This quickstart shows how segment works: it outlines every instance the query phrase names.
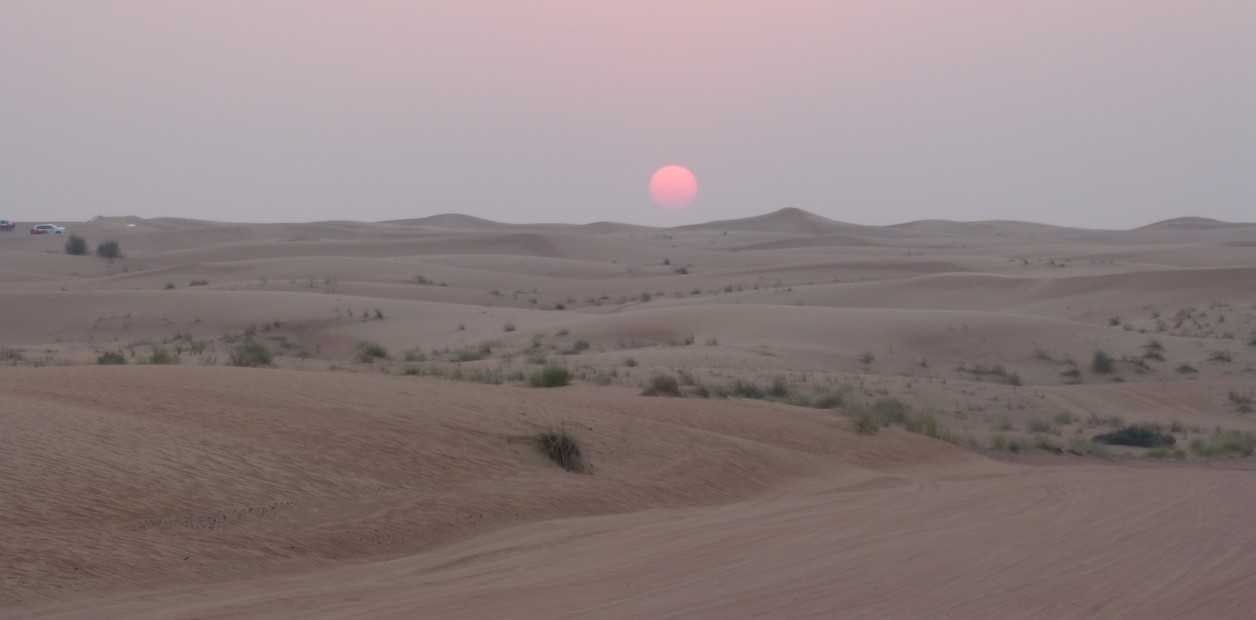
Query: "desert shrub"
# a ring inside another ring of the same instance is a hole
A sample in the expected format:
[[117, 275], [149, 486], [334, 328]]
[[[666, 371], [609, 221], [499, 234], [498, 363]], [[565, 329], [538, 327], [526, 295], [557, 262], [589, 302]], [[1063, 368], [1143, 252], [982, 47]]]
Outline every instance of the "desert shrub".
[[1235, 456], [1250, 456], [1256, 449], [1256, 435], [1238, 431], [1225, 431], [1218, 430], [1211, 437], [1194, 439], [1191, 443], [1191, 451], [1197, 455], [1204, 457]]
[[1228, 395], [1229, 399], [1233, 404], [1237, 413], [1245, 414], [1253, 412], [1253, 397], [1249, 394], [1231, 390]]
[[88, 245], [85, 239], [72, 233], [65, 244], [65, 253], [72, 255], [85, 255], [88, 251]]
[[811, 406], [818, 409], [834, 409], [842, 406], [843, 402], [843, 398], [841, 394], [835, 393], [830, 393], [819, 396], [812, 400]]
[[1210, 361], [1228, 362], [1232, 362], [1232, 354], [1227, 350], [1216, 350], [1211, 353], [1209, 357]]
[[650, 396], [663, 396], [680, 397], [681, 393], [678, 381], [675, 376], [664, 374], [656, 374], [651, 379], [649, 384], [643, 392], [643, 395]]
[[544, 431], [538, 434], [535, 438], [538, 449], [550, 459], [568, 471], [577, 473], [584, 472], [585, 464], [580, 445], [577, 439], [567, 431], [565, 425], [561, 425], [557, 428]]
[[579, 339], [573, 345], [572, 350], [575, 352], [582, 352], [587, 350], [590, 348], [590, 344], [587, 340]]
[[509, 322], [503, 325], [503, 332], [514, 332], [516, 329], [516, 324]]
[[178, 356], [164, 347], [154, 347], [150, 353], [147, 363], [157, 365], [178, 364]]
[[1171, 435], [1165, 434], [1147, 426], [1141, 425], [1130, 425], [1109, 433], [1097, 435], [1092, 440], [1096, 442], [1111, 445], [1120, 445], [1149, 448], [1168, 447], [1175, 445], [1177, 439]]
[[990, 449], [1001, 451], [1009, 451], [1014, 453], [1018, 453], [1028, 450], [1030, 446], [1028, 442], [1019, 437], [1012, 437], [1000, 434], [996, 434], [991, 437]]
[[1183, 374], [1196, 373], [1199, 371], [1188, 364], [1183, 363], [1176, 367], [1176, 371]]
[[1053, 417], [1053, 421], [1057, 424], [1063, 426], [1076, 422], [1077, 418], [1070, 412], [1062, 412], [1057, 414]]
[[779, 399], [787, 397], [789, 394], [789, 389], [784, 377], [779, 376], [774, 378], [767, 392], [770, 397]]
[[492, 350], [484, 347], [478, 348], [469, 348], [459, 351], [455, 356], [455, 361], [460, 362], [466, 362], [479, 361], [485, 359]]
[[538, 388], [550, 388], [566, 386], [570, 383], [571, 377], [570, 371], [565, 367], [554, 365], [548, 365], [540, 370], [532, 374], [529, 379], [530, 386]]
[[108, 351], [100, 354], [97, 358], [97, 363], [101, 365], [122, 365], [126, 364], [126, 357], [120, 352], [112, 351]]
[[1104, 374], [1113, 372], [1114, 367], [1114, 361], [1112, 357], [1102, 350], [1096, 350], [1092, 357], [1092, 369], [1094, 372]]
[[231, 353], [231, 364], [235, 366], [250, 367], [267, 366], [272, 363], [272, 355], [266, 346], [259, 342], [251, 340], [237, 345]]
[[907, 431], [935, 438], [939, 437], [939, 426], [935, 416], [927, 413], [916, 415], [909, 415], [904, 421], [904, 427]]
[[1143, 456], [1149, 459], [1180, 459], [1185, 458], [1186, 454], [1183, 450], [1176, 448], [1160, 447], [1151, 449], [1145, 452]]
[[121, 257], [120, 247], [117, 241], [108, 240], [100, 243], [97, 245], [96, 252], [97, 256], [110, 259]]
[[866, 435], [876, 435], [880, 428], [880, 424], [873, 412], [863, 407], [856, 407], [847, 412], [854, 418], [856, 430], [859, 434]]
[[357, 348], [357, 359], [362, 362], [369, 363], [378, 358], [385, 359], [388, 357], [388, 352], [383, 346], [377, 343], [369, 341], [362, 341]]
[[636, 359], [632, 357], [624, 358], [623, 364], [627, 367], [635, 367], [639, 365]]
[[893, 398], [883, 398], [874, 403], [872, 410], [883, 423], [887, 425], [893, 423], [905, 423], [910, 411], [910, 407], [897, 399]]
[[403, 357], [404, 361], [409, 362], [422, 362], [427, 360], [427, 356], [422, 351], [419, 347], [415, 347], [404, 352]]
[[728, 391], [729, 394], [736, 397], [750, 399], [765, 399], [766, 395], [762, 389], [753, 383], [749, 383], [738, 380], [734, 382]]

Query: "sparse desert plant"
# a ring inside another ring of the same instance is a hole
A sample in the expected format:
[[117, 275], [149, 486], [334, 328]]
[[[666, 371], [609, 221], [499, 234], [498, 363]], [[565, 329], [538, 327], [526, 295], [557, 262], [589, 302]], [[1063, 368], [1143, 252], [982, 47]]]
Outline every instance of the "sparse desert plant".
[[231, 365], [245, 367], [250, 367], [269, 366], [272, 362], [272, 356], [270, 351], [263, 343], [251, 340], [238, 344], [231, 353]]
[[1210, 361], [1228, 362], [1232, 362], [1232, 354], [1227, 350], [1216, 350], [1211, 353], [1209, 357]]
[[636, 359], [632, 357], [624, 358], [623, 364], [627, 367], [635, 367], [639, 364]]
[[126, 358], [121, 352], [115, 351], [107, 351], [101, 353], [97, 358], [97, 364], [102, 365], [126, 365]]
[[536, 444], [539, 450], [554, 462], [569, 472], [580, 473], [585, 470], [585, 462], [579, 441], [567, 430], [565, 424], [560, 424], [557, 428], [549, 429], [538, 434], [535, 438]]
[[529, 382], [532, 387], [539, 388], [552, 388], [565, 386], [569, 384], [571, 379], [571, 374], [569, 370], [563, 366], [553, 365], [548, 365], [530, 376]]
[[516, 331], [516, 326], [513, 322], [508, 322], [503, 325], [503, 332], [512, 332]]
[[671, 375], [665, 374], [657, 374], [652, 377], [650, 382], [643, 391], [642, 394], [646, 396], [664, 396], [679, 397], [682, 395], [677, 378]]
[[572, 351], [577, 353], [585, 351], [590, 348], [590, 344], [587, 340], [579, 339], [573, 344]]
[[1191, 442], [1191, 451], [1198, 456], [1205, 457], [1236, 456], [1250, 456], [1256, 449], [1256, 434], [1230, 430], [1217, 430], [1214, 434], [1206, 438], [1197, 438]]
[[741, 398], [752, 399], [765, 399], [766, 395], [762, 389], [755, 384], [736, 380], [727, 391], [729, 395]]
[[1070, 412], [1060, 412], [1053, 417], [1053, 421], [1058, 425], [1063, 426], [1071, 424], [1077, 421], [1076, 416]]
[[1253, 412], [1253, 399], [1250, 394], [1231, 390], [1228, 395], [1229, 399], [1234, 406], [1237, 413], [1245, 414]]
[[486, 346], [482, 346], [477, 348], [467, 348], [460, 351], [454, 356], [454, 361], [459, 362], [470, 362], [484, 360], [491, 352], [491, 347]]
[[1150, 459], [1180, 459], [1185, 458], [1186, 454], [1183, 450], [1176, 448], [1161, 447], [1150, 449], [1143, 454], [1144, 457]]
[[120, 246], [117, 241], [108, 240], [98, 244], [96, 250], [96, 255], [103, 258], [112, 259], [117, 258], [121, 256]]
[[910, 407], [897, 399], [893, 398], [883, 398], [875, 402], [872, 407], [872, 410], [882, 422], [883, 424], [888, 425], [894, 423], [904, 423], [910, 413]]
[[377, 359], [388, 359], [388, 353], [386, 348], [379, 344], [371, 341], [362, 341], [357, 348], [357, 359], [361, 362], [366, 363], [370, 363]]
[[869, 366], [876, 361], [875, 355], [870, 351], [866, 351], [859, 356], [859, 361], [866, 366]]
[[422, 362], [427, 360], [427, 355], [423, 353], [419, 347], [415, 347], [404, 352], [403, 357], [404, 361], [409, 362]]
[[1092, 357], [1092, 370], [1097, 373], [1104, 374], [1112, 372], [1114, 367], [1114, 359], [1101, 349], [1095, 351]]
[[905, 430], [937, 439], [940, 435], [940, 429], [936, 417], [930, 413], [921, 413], [923, 414], [910, 415], [905, 418], [903, 423]]
[[843, 402], [843, 396], [839, 393], [830, 393], [818, 396], [811, 401], [811, 407], [819, 409], [834, 409], [842, 406]]
[[1176, 444], [1176, 438], [1145, 425], [1130, 425], [1109, 433], [1097, 435], [1091, 439], [1095, 442], [1111, 445], [1120, 445], [1149, 448], [1170, 447]]
[[88, 251], [88, 245], [85, 239], [75, 234], [71, 234], [64, 247], [67, 254], [74, 255], [85, 255]]
[[0, 361], [8, 362], [12, 365], [15, 365], [24, 359], [24, 352], [22, 349], [10, 348], [0, 348]]
[[781, 376], [778, 376], [773, 378], [772, 382], [767, 391], [768, 396], [777, 399], [781, 399], [786, 398], [789, 394], [789, 389], [785, 377]]
[[178, 356], [165, 347], [158, 346], [152, 348], [146, 363], [156, 365], [177, 364], [179, 361]]
[[1199, 371], [1188, 364], [1183, 363], [1176, 367], [1176, 372], [1183, 374], [1196, 373]]
[[863, 435], [874, 435], [878, 433], [881, 425], [877, 418], [873, 412], [863, 407], [854, 407], [846, 412], [854, 418], [855, 424], [856, 432]]

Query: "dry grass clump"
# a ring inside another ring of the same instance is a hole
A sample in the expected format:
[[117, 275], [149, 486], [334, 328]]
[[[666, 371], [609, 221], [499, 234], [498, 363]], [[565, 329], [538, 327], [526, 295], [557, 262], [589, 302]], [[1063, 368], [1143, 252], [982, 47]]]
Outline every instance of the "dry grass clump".
[[652, 376], [650, 382], [643, 390], [642, 395], [647, 396], [663, 396], [678, 397], [682, 396], [679, 383], [676, 377], [668, 374], [657, 374]]
[[1197, 438], [1191, 442], [1191, 451], [1198, 456], [1205, 457], [1240, 456], [1249, 456], [1256, 452], [1256, 434], [1245, 432], [1218, 429], [1214, 434], [1206, 438]]
[[376, 359], [388, 359], [388, 352], [383, 346], [377, 343], [369, 341], [364, 341], [357, 347], [357, 359], [362, 362], [369, 363]]
[[268, 348], [264, 344], [251, 340], [238, 345], [231, 353], [231, 364], [235, 366], [250, 367], [268, 366], [272, 364], [272, 356]]
[[548, 429], [538, 434], [535, 438], [538, 449], [550, 459], [568, 471], [581, 474], [585, 469], [585, 462], [579, 442], [566, 428], [565, 424], [561, 424], [556, 428]]
[[547, 365], [542, 369], [532, 374], [529, 379], [530, 386], [537, 388], [550, 388], [566, 386], [570, 383], [571, 377], [570, 371], [565, 367], [554, 365]]
[[101, 353], [97, 358], [97, 364], [102, 365], [125, 365], [127, 362], [123, 353], [115, 351], [107, 351]]

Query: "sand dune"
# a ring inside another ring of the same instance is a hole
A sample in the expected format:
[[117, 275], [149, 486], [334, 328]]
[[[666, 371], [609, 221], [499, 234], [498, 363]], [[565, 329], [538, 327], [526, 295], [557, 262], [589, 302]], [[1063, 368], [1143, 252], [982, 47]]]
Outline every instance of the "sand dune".
[[[104, 217], [66, 225], [89, 241], [118, 240], [123, 258], [65, 255], [65, 237], [0, 234], [0, 598], [0, 617], [24, 618], [796, 617], [905, 618], [1247, 617], [1256, 604], [1256, 548], [1246, 534], [1256, 442], [1256, 301], [1250, 296], [1256, 228], [1184, 217], [1129, 231], [1088, 231], [1027, 223], [923, 221], [888, 227], [852, 225], [789, 208], [757, 217], [661, 230], [620, 224], [512, 225], [453, 214], [401, 221], [244, 224], [172, 218]], [[566, 473], [536, 449], [536, 434], [561, 425], [580, 441], [590, 469]], [[1107, 446], [1095, 440], [1131, 424], [1172, 437], [1172, 447]], [[531, 377], [549, 366], [567, 369], [571, 385], [557, 389], [530, 388]], [[234, 367], [246, 344], [263, 347], [272, 368]]]

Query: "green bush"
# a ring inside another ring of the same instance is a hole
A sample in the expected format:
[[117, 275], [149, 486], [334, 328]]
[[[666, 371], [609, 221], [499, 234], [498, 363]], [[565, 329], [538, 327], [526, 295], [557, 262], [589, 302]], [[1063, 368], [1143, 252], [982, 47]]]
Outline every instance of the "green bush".
[[1176, 444], [1176, 438], [1145, 426], [1130, 425], [1106, 434], [1096, 435], [1092, 440], [1098, 443], [1113, 445], [1120, 445], [1149, 448], [1170, 447]]
[[97, 246], [96, 251], [97, 256], [110, 259], [117, 258], [121, 256], [120, 248], [118, 242], [110, 240], [102, 242]]
[[367, 363], [371, 363], [374, 359], [381, 358], [386, 359], [388, 356], [388, 352], [382, 345], [369, 341], [364, 341], [357, 347], [357, 359], [362, 362]]
[[85, 239], [72, 233], [65, 244], [65, 253], [72, 255], [85, 255], [88, 251], [88, 245]]
[[101, 365], [126, 365], [126, 357], [120, 352], [115, 352], [111, 351], [101, 353], [97, 358], [97, 363]]
[[565, 425], [561, 425], [556, 429], [551, 429], [536, 435], [536, 444], [539, 450], [553, 461], [568, 471], [577, 473], [584, 472], [585, 464], [581, 448], [575, 437], [566, 430]]
[[874, 403], [872, 410], [884, 424], [899, 423], [905, 423], [910, 412], [910, 407], [904, 403], [894, 398], [883, 398]]
[[571, 377], [570, 371], [565, 367], [554, 365], [547, 365], [542, 369], [532, 374], [529, 380], [531, 386], [538, 388], [550, 388], [566, 386], [570, 383]]
[[272, 355], [266, 346], [260, 342], [252, 341], [248, 341], [237, 346], [231, 353], [231, 364], [236, 366], [249, 367], [267, 366], [272, 364]]
[[1092, 360], [1092, 369], [1094, 372], [1104, 374], [1113, 372], [1114, 366], [1114, 359], [1102, 350], [1096, 350], [1093, 355]]
[[147, 363], [155, 365], [177, 364], [179, 360], [177, 355], [171, 352], [167, 349], [163, 347], [154, 347], [151, 351]]

